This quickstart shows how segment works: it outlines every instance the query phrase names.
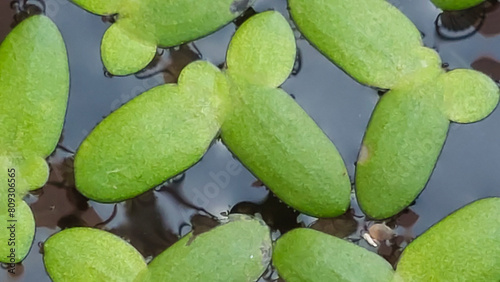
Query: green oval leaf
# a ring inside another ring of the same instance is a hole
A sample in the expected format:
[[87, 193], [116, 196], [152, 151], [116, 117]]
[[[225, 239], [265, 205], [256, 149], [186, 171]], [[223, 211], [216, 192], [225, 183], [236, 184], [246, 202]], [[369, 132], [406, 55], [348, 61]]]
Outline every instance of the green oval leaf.
[[[3, 192], [8, 190], [7, 186], [2, 185], [2, 193], [0, 193], [0, 221], [6, 225], [2, 228], [0, 228], [0, 240], [3, 242], [0, 245], [0, 262], [7, 263], [17, 263], [22, 261], [28, 254], [32, 244], [35, 232], [35, 223], [32, 211], [28, 205], [19, 197], [11, 198], [15, 200], [15, 210], [13, 213], [9, 212], [8, 199], [7, 193]], [[2, 177], [2, 183], [8, 183], [7, 180]]]
[[[122, 75], [133, 73], [143, 69], [151, 59], [152, 50], [157, 46], [164, 47], [176, 46], [212, 33], [233, 20], [253, 4], [254, 0], [185, 0], [181, 1], [173, 0], [162, 1], [150, 0], [141, 1], [125, 0], [102, 1], [90, 0], [72, 0], [78, 5], [91, 12], [102, 15], [117, 14], [117, 21], [109, 33], [103, 39], [102, 45], [104, 66], [113, 74]], [[121, 41], [126, 38], [133, 39], [132, 41]]]
[[155, 42], [151, 42], [146, 40], [142, 40], [130, 33], [125, 29], [121, 28], [119, 24], [113, 24], [106, 32], [103, 37], [101, 48], [102, 59], [104, 64], [109, 72], [115, 75], [126, 75], [137, 71], [137, 67], [144, 68], [149, 64], [156, 54], [156, 46]]
[[139, 273], [147, 268], [145, 261], [139, 252], [132, 246], [120, 238], [110, 233], [96, 229], [88, 228], [71, 228], [57, 233], [49, 238], [44, 244], [44, 264], [49, 275], [54, 282], [63, 281], [83, 281], [87, 282], [96, 281], [134, 281]]
[[483, 0], [431, 0], [434, 5], [443, 10], [464, 10], [478, 5], [485, 1]]
[[254, 16], [245, 22], [238, 30], [231, 41], [228, 51], [227, 58], [228, 74], [235, 79], [244, 79], [252, 84], [272, 87], [276, 87], [282, 84], [288, 77], [293, 69], [296, 53], [295, 37], [287, 21], [280, 13], [273, 11], [268, 11]]
[[303, 228], [298, 228], [287, 233], [277, 240], [273, 254], [273, 264], [277, 269], [281, 277], [290, 282], [301, 281], [377, 281], [384, 282], [392, 281], [394, 276], [394, 272], [391, 265], [381, 257], [376, 254], [356, 245], [338, 238], [315, 230]]
[[488, 198], [474, 202], [455, 212], [431, 228], [407, 246], [402, 255], [397, 267], [397, 272], [404, 281], [500, 281], [500, 216], [500, 198]]
[[179, 86], [171, 84], [157, 87], [138, 96], [103, 120], [82, 143], [75, 157], [75, 174], [76, 186], [81, 193], [94, 200], [104, 202], [116, 202], [136, 196], [148, 190], [185, 170], [197, 162], [204, 154], [219, 131], [223, 112], [221, 96], [227, 92], [226, 80], [223, 74], [215, 67], [205, 62], [194, 62], [185, 68], [181, 75]]
[[218, 281], [222, 282], [231, 281], [256, 281], [266, 269], [270, 261], [272, 245], [270, 231], [263, 221], [244, 215], [230, 215], [230, 222], [219, 226], [207, 232], [197, 235], [190, 233], [154, 259], [149, 265], [144, 281]]
[[449, 121], [441, 110], [442, 100], [442, 90], [435, 82], [437, 75], [432, 75], [423, 69], [424, 77], [419, 77], [384, 94], [373, 113], [365, 135], [357, 163], [356, 178], [356, 192], [358, 201], [363, 211], [372, 218], [381, 219], [393, 216], [412, 203], [425, 186], [432, 172], [447, 135]]
[[62, 130], [69, 90], [69, 74], [67, 57], [64, 42], [56, 26], [46, 16], [33, 16], [20, 23], [7, 37], [0, 46], [0, 122], [2, 133], [0, 137], [0, 151], [27, 155], [32, 154], [46, 157], [54, 150]]
[[111, 15], [117, 13], [120, 9], [128, 0], [109, 0], [105, 1], [99, 0], [69, 0], [71, 1], [79, 6], [84, 9], [93, 13], [100, 15]]
[[326, 1], [320, 0], [289, 0], [290, 11], [293, 18], [303, 35], [324, 54], [355, 79], [364, 84], [389, 89], [398, 83], [405, 77], [417, 70], [435, 64], [439, 59], [436, 53], [428, 49], [422, 48], [421, 35], [411, 21], [401, 12], [384, 0], [353, 0], [349, 1], [339, 0]]
[[466, 123], [478, 121], [486, 117], [494, 110], [498, 103], [500, 94], [499, 89], [495, 82], [484, 74], [473, 70], [461, 69], [457, 69], [440, 76], [439, 82], [444, 89], [444, 110], [447, 114], [450, 120], [462, 123]]
[[222, 127], [221, 137], [224, 142], [246, 167], [268, 186], [281, 200], [298, 210], [307, 214], [320, 217], [332, 217], [344, 213], [350, 204], [350, 181], [343, 161], [335, 147], [329, 139], [316, 124], [288, 94], [281, 90], [241, 83], [232, 85], [231, 92], [233, 110], [228, 116]]
[[0, 155], [9, 159], [4, 161], [10, 166], [18, 168], [18, 193], [22, 194], [29, 190], [43, 186], [48, 176], [48, 167], [44, 160], [55, 148], [60, 136], [64, 121], [69, 89], [69, 74], [67, 56], [64, 42], [56, 26], [46, 16], [34, 16], [25, 20], [13, 29], [0, 46], [0, 129], [2, 133], [0, 137]]

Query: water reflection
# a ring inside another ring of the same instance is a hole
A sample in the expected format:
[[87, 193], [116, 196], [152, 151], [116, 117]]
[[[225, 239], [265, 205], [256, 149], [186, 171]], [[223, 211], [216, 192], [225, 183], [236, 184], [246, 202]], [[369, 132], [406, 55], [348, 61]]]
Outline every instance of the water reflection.
[[37, 200], [31, 206], [35, 219], [36, 227], [46, 227], [52, 229], [60, 228], [63, 229], [71, 227], [91, 227], [103, 221], [103, 220], [88, 203], [88, 199], [79, 193], [75, 187], [73, 165], [73, 160], [72, 156], [61, 158], [60, 150], [50, 161], [51, 172], [48, 183], [41, 189], [35, 191], [32, 195], [37, 195]]
[[152, 61], [146, 68], [135, 75], [138, 78], [142, 79], [151, 77], [159, 73], [162, 73], [165, 83], [176, 83], [181, 72], [189, 63], [201, 59], [201, 54], [194, 43], [188, 45], [186, 44], [180, 46], [167, 49], [161, 49], [161, 53], [157, 54]]
[[476, 70], [480, 71], [489, 76], [498, 83], [499, 81], [500, 83], [500, 61], [494, 58], [488, 57], [481, 57], [477, 59], [471, 64], [472, 68]]
[[499, 8], [500, 4], [495, 0], [489, 0], [469, 9], [454, 11], [444, 11], [437, 16], [435, 23], [436, 34], [443, 39], [448, 40], [460, 40], [465, 39], [477, 33], [478, 32], [486, 36], [493, 36], [500, 33], [500, 13]]

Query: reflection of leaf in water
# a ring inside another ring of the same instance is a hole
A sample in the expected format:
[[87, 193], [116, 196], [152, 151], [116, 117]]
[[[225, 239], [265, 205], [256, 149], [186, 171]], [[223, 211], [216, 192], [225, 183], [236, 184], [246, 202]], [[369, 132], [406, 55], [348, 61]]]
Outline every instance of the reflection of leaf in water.
[[483, 20], [484, 14], [484, 6], [483, 5], [479, 6], [473, 7], [466, 10], [452, 11], [446, 11], [441, 14], [441, 20], [443, 27], [453, 31], [461, 31], [470, 27], [474, 27], [478, 28]]
[[486, 17], [482, 26], [479, 32], [483, 35], [487, 37], [496, 36], [500, 34], [500, 3], [496, 1], [492, 2], [494, 3], [488, 2], [490, 6], [486, 9]]
[[109, 231], [126, 239], [145, 257], [155, 256], [159, 254], [178, 240], [178, 236], [165, 226], [163, 216], [158, 204], [157, 198], [153, 192], [149, 191], [139, 196], [125, 202], [125, 221]]
[[419, 218], [419, 215], [414, 212], [414, 211], [410, 209], [406, 209], [401, 213], [399, 215], [396, 219], [396, 223], [399, 227], [400, 226], [407, 228], [410, 228], [416, 223]]
[[481, 57], [477, 59], [471, 64], [472, 68], [476, 70], [480, 71], [489, 76], [494, 80], [498, 82], [499, 80], [500, 82], [500, 61], [494, 58], [488, 57]]
[[189, 245], [195, 240], [198, 235], [202, 234], [211, 230], [219, 225], [219, 223], [216, 219], [211, 217], [198, 214], [196, 214], [192, 216], [191, 220], [192, 232], [192, 236], [191, 236], [186, 244]]
[[301, 227], [303, 226], [297, 222], [297, 218], [300, 213], [291, 208], [277, 198], [274, 194], [270, 193], [267, 199], [263, 203], [259, 204], [248, 202], [241, 202], [237, 204], [231, 209], [230, 213], [254, 215], [259, 214], [267, 225], [273, 230], [279, 230], [281, 234], [283, 234], [294, 228]]
[[338, 217], [332, 218], [323, 218], [319, 219], [311, 225], [311, 228], [320, 231], [340, 238], [344, 238], [352, 234], [357, 230], [358, 226], [358, 222], [354, 219], [352, 209], [346, 213]]
[[177, 48], [171, 48], [164, 50], [163, 54], [155, 56], [152, 62], [143, 70], [137, 73], [135, 77], [142, 78], [140, 79], [150, 77], [158, 73], [163, 73], [163, 78], [166, 83], [177, 83], [179, 76], [181, 72], [188, 64], [201, 58], [201, 54], [192, 50], [188, 45], [182, 45]]
[[13, 25], [13, 19], [15, 15], [15, 12], [11, 9], [9, 9], [9, 1], [1, 1], [0, 4], [0, 42], [1, 42], [11, 29], [11, 25]]
[[371, 225], [368, 230], [369, 233], [372, 238], [380, 242], [391, 239], [394, 237], [395, 233], [392, 229], [383, 223], [377, 223], [372, 225]]
[[72, 158], [65, 158], [61, 162], [51, 162], [51, 172], [48, 184], [43, 187], [40, 191], [37, 191], [38, 196], [38, 200], [31, 205], [34, 215], [37, 227], [45, 227], [53, 229], [57, 227], [63, 228], [79, 226], [84, 226], [91, 227], [103, 221], [93, 208], [88, 205], [88, 199], [84, 197], [76, 190], [74, 186], [73, 163]]

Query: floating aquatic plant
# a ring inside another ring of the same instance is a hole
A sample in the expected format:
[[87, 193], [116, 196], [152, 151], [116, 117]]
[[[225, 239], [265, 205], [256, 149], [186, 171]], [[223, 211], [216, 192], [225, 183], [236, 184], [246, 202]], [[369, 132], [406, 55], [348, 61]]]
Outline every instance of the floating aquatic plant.
[[500, 217], [500, 198], [485, 198], [472, 203], [451, 214], [424, 233], [406, 247], [397, 266], [397, 274], [405, 281], [500, 281]]
[[132, 246], [128, 243], [120, 238], [110, 233], [96, 229], [81, 227], [64, 230], [50, 237], [44, 244], [44, 254], [43, 258], [47, 273], [53, 281], [134, 281], [139, 273], [147, 268], [146, 262], [139, 252]]
[[270, 11], [253, 16], [239, 28], [230, 44], [227, 59], [227, 71], [223, 73], [210, 63], [198, 61], [190, 64], [181, 73], [178, 85], [170, 84], [157, 87], [137, 97], [109, 116], [97, 126], [81, 145], [75, 157], [75, 176], [77, 189], [88, 198], [103, 202], [116, 202], [136, 196], [189, 168], [201, 158], [220, 131], [222, 140], [235, 155], [284, 202], [300, 211], [317, 216], [327, 217], [343, 214], [349, 205], [350, 193], [350, 181], [341, 157], [329, 139], [314, 122], [287, 93], [276, 87], [283, 83], [289, 75], [294, 65], [296, 50], [294, 35], [286, 20], [279, 13]]
[[314, 230], [301, 228], [290, 231], [277, 240], [273, 254], [273, 263], [281, 276], [288, 281], [436, 281], [498, 281], [500, 277], [500, 220], [498, 216], [500, 212], [500, 198], [487, 198], [475, 202], [464, 207], [445, 218], [408, 245], [405, 249], [394, 273], [390, 264], [378, 255], [344, 240]]
[[172, 47], [202, 37], [215, 31], [235, 19], [252, 4], [254, 0], [168, 0], [164, 1], [150, 0], [144, 1], [122, 0], [109, 0], [105, 1], [89, 0], [71, 0], [78, 5], [93, 13], [100, 15], [114, 15], [116, 20], [104, 35], [101, 47], [102, 60], [107, 70], [111, 73], [117, 75], [126, 75], [137, 72], [147, 66], [151, 61], [156, 53], [157, 47]]
[[270, 236], [270, 231], [263, 221], [249, 216], [235, 214], [229, 216], [229, 222], [218, 226], [206, 232], [198, 234], [189, 233], [158, 256], [147, 266], [142, 255], [129, 244], [120, 238], [112, 234], [101, 230], [88, 228], [71, 228], [57, 233], [48, 239], [44, 245], [44, 261], [47, 271], [54, 282], [63, 281], [196, 281], [256, 281], [266, 269], [270, 261], [272, 244]]
[[378, 281], [382, 282], [391, 281], [394, 277], [394, 272], [392, 266], [384, 259], [378, 255], [354, 244], [333, 236], [315, 230], [303, 228], [298, 228], [287, 233], [277, 240], [273, 254], [273, 264], [282, 278], [289, 282], [298, 281]]
[[412, 203], [425, 186], [432, 172], [445, 140], [450, 121], [465, 123], [478, 121], [489, 115], [498, 104], [499, 90], [496, 84], [484, 74], [471, 70], [456, 70], [446, 73], [442, 70], [440, 58], [434, 50], [423, 47], [419, 31], [403, 14], [384, 0], [323, 1], [319, 0], [289, 0], [291, 15], [301, 31], [317, 48], [359, 82], [375, 87], [390, 89], [381, 99], [372, 115], [357, 162], [356, 181], [357, 198], [363, 211], [371, 217], [381, 219], [394, 215]]
[[[5, 223], [8, 219], [17, 221], [9, 223], [15, 224], [15, 245], [7, 245], [8, 240], [11, 236], [11, 230], [4, 228], [0, 229], [0, 240], [6, 244], [0, 244], [0, 261], [8, 263], [12, 262], [8, 255], [15, 253], [15, 262], [19, 262], [27, 255], [33, 239], [35, 226], [32, 211], [22, 199], [28, 192], [44, 185], [48, 178], [49, 169], [45, 159], [55, 148], [62, 130], [69, 91], [69, 74], [67, 57], [64, 42], [56, 26], [46, 16], [34, 16], [25, 20], [13, 29], [0, 46], [0, 128], [2, 133], [0, 137], [0, 179], [2, 187], [0, 191], [0, 217]], [[15, 203], [14, 212], [10, 210]]]

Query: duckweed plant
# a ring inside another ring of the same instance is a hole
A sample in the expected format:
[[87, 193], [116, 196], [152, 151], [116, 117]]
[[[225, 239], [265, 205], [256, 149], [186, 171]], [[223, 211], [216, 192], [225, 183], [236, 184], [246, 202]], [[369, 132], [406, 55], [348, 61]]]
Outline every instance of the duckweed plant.
[[229, 216], [229, 221], [201, 234], [189, 233], [158, 256], [148, 266], [138, 251], [125, 241], [110, 233], [98, 229], [86, 228], [75, 228], [67, 229], [52, 236], [44, 243], [44, 261], [47, 271], [54, 282], [65, 281], [83, 281], [87, 282], [98, 281], [250, 281], [256, 281], [266, 269], [270, 262], [272, 245], [269, 229], [263, 221], [249, 216], [235, 214]]
[[165, 0], [161, 1], [157, 0], [138, 1], [132, 0], [71, 0], [76, 4], [88, 11], [100, 15], [114, 16], [116, 21], [104, 34], [101, 47], [102, 60], [107, 70], [114, 75], [126, 75], [140, 71], [151, 62], [156, 53], [157, 47], [172, 47], [204, 36], [213, 32], [232, 21], [248, 8], [255, 1], [251, 0]]
[[33, 215], [28, 205], [22, 199], [30, 191], [42, 187], [48, 179], [49, 169], [45, 159], [55, 148], [59, 139], [63, 126], [69, 90], [69, 71], [65, 44], [56, 26], [46, 16], [34, 16], [25, 20], [13, 29], [0, 46], [0, 126], [2, 133], [0, 137], [0, 167], [2, 171], [0, 178], [2, 187], [0, 191], [0, 219], [4, 222], [10, 222], [10, 228], [0, 228], [0, 240], [5, 243], [0, 244], [0, 261], [7, 263], [19, 262], [27, 255], [34, 237], [35, 227]]
[[[178, 83], [159, 86], [140, 95], [103, 120], [83, 142], [75, 157], [76, 188], [87, 197], [102, 202], [117, 202], [137, 196], [194, 165], [205, 153], [215, 138], [220, 138], [242, 163], [287, 204], [304, 213], [319, 217], [333, 217], [345, 212], [350, 202], [350, 181], [341, 157], [327, 136], [287, 93], [278, 88], [288, 77], [293, 67], [296, 54], [295, 38], [286, 20], [278, 12], [270, 11], [254, 15], [238, 29], [229, 46], [226, 69], [222, 71], [208, 62], [194, 61], [182, 71]], [[384, 218], [394, 215], [413, 201], [425, 186], [445, 140], [450, 121], [468, 123], [484, 119], [498, 104], [499, 89], [492, 80], [479, 72], [461, 69], [445, 72], [435, 51], [422, 46], [420, 33], [402, 13], [383, 0], [289, 0], [292, 16], [303, 33], [321, 51], [358, 81], [373, 87], [388, 89], [374, 111], [360, 151], [356, 174], [357, 196], [363, 210], [371, 217]], [[0, 220], [15, 220], [15, 252], [5, 244], [0, 247], [1, 262], [12, 263], [21, 261], [28, 253], [34, 234], [34, 220], [30, 208], [22, 199], [28, 192], [44, 185], [48, 177], [48, 166], [45, 159], [55, 148], [62, 129], [69, 89], [69, 74], [65, 45], [57, 28], [46, 16], [32, 16], [17, 26], [0, 46], [0, 124], [5, 133], [0, 138], [0, 166], [9, 174], [0, 176], [5, 186], [1, 191]], [[277, 239], [272, 259], [280, 275], [288, 281], [417, 281], [442, 280], [495, 281], [500, 279], [500, 197], [476, 201], [452, 214], [420, 236], [405, 249], [396, 270], [382, 258], [349, 242], [310, 229], [298, 228]], [[269, 265], [272, 247], [269, 228], [259, 219], [242, 215], [229, 215], [229, 222], [201, 234], [189, 233], [147, 265], [144, 258], [126, 241], [105, 231], [89, 228], [71, 228], [53, 235], [44, 243], [44, 263], [52, 281], [256, 281]], [[172, 46], [206, 35], [238, 16], [252, 1], [215, 0], [205, 6], [196, 1], [141, 1], [115, 0], [104, 3], [94, 0], [73, 0], [77, 4], [94, 13], [106, 15], [117, 14], [117, 22], [108, 29], [102, 41], [102, 61], [113, 74], [128, 74], [140, 70], [152, 60], [158, 46]], [[445, 9], [460, 9], [479, 1], [448, 2], [435, 0], [435, 4]], [[0, 230], [0, 239], [8, 243], [12, 230]], [[185, 29], [176, 28], [181, 22]]]
[[283, 201], [296, 209], [313, 216], [326, 217], [336, 216], [345, 212], [350, 202], [350, 182], [342, 158], [329, 139], [314, 122], [287, 93], [277, 87], [285, 81], [293, 68], [296, 52], [295, 38], [289, 24], [279, 12], [269, 11], [253, 16], [240, 27], [231, 41], [227, 56], [227, 70], [222, 72], [208, 62], [199, 61], [190, 64], [181, 73], [178, 85], [170, 84], [157, 87], [140, 95], [103, 120], [82, 143], [75, 157], [75, 176], [77, 189], [85, 196], [100, 202], [116, 202], [131, 198], [147, 191], [185, 170], [200, 160], [214, 139], [220, 134], [222, 140], [244, 165], [260, 179]]
[[369, 86], [391, 90], [384, 94], [373, 113], [358, 158], [355, 181], [357, 198], [363, 211], [372, 218], [381, 219], [393, 216], [411, 204], [426, 185], [445, 141], [450, 122], [467, 123], [478, 121], [489, 115], [497, 105], [499, 98], [499, 88], [489, 77], [476, 71], [460, 69], [446, 72], [441, 68], [441, 60], [434, 50], [423, 47], [420, 33], [407, 17], [385, 0], [355, 0], [351, 1], [333, 0], [289, 0], [291, 14], [298, 27], [308, 40], [336, 64], [358, 81]]

